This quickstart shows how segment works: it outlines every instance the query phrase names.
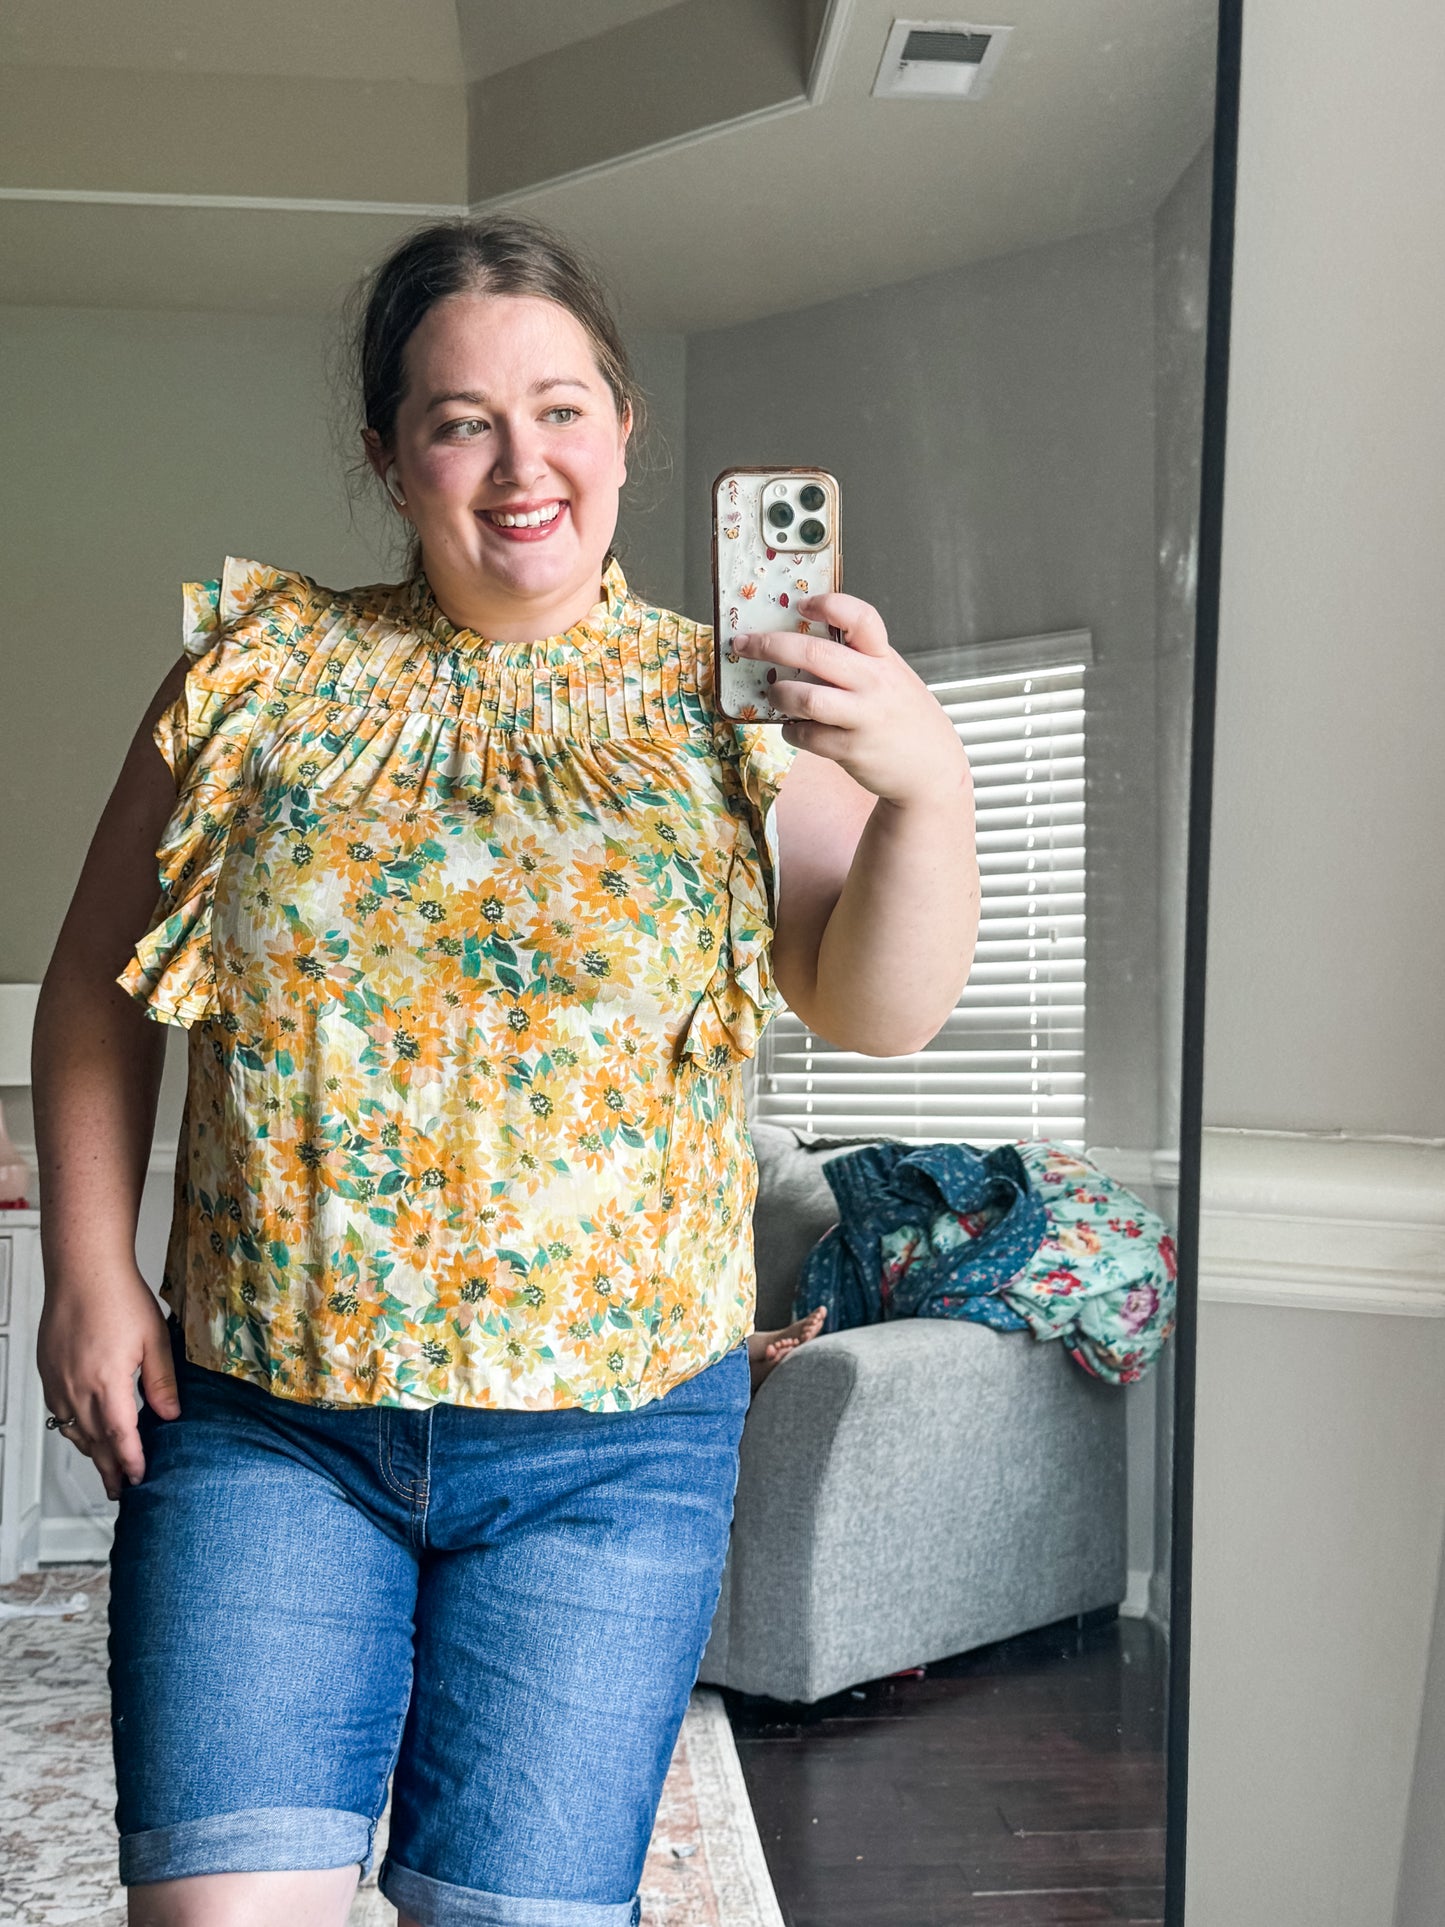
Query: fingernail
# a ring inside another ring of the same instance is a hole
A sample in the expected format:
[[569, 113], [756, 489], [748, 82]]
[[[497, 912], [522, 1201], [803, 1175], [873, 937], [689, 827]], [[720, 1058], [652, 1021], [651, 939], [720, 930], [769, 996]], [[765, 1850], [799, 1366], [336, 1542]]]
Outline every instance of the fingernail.
[[777, 676], [777, 672], [775, 668], [771, 668], [767, 671], [766, 678], [767, 683], [772, 684], [776, 682]]

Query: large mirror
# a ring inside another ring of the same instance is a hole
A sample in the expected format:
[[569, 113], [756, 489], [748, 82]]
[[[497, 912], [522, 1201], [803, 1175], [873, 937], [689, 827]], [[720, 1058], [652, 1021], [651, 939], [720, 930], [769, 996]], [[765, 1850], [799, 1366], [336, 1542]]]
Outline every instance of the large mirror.
[[[872, 603], [967, 745], [977, 794], [983, 917], [970, 982], [931, 1044], [905, 1057], [842, 1051], [780, 1009], [744, 1078], [759, 1179], [754, 1225], [758, 1330], [783, 1331], [819, 1297], [864, 1185], [943, 1146], [936, 1172], [991, 1171], [1043, 1205], [1026, 1256], [906, 1318], [876, 1290], [755, 1370], [722, 1585], [640, 1883], [648, 1927], [994, 1926], [1182, 1917], [1182, 1893], [1165, 1894], [1176, 1331], [1171, 1335], [1186, 981], [1185, 894], [1215, 116], [1216, 0], [1017, 0], [976, 20], [909, 20], [878, 0], [246, 0], [225, 8], [130, 0], [10, 0], [0, 24], [6, 682], [4, 983], [41, 982], [98, 816], [146, 703], [177, 654], [180, 589], [243, 557], [336, 586], [402, 579], [406, 534], [365, 465], [344, 350], [347, 295], [407, 232], [440, 217], [505, 209], [541, 220], [582, 246], [608, 282], [652, 421], [634, 452], [614, 548], [628, 587], [653, 607], [711, 621], [713, 478], [729, 466], [820, 466], [839, 481], [844, 589]], [[44, 1423], [34, 1357], [41, 1224], [34, 1208], [0, 1213], [7, 1382], [1, 1563], [11, 1801], [33, 1816], [14, 1836], [7, 1919], [121, 1921], [104, 1677], [105, 1572], [114, 1511], [92, 1466]], [[970, 1240], [983, 1259], [1004, 1210], [995, 1191], [883, 1225], [890, 1290], [919, 1255], [956, 1282]], [[186, 1036], [173, 1030], [138, 1222], [139, 1268], [161, 1285], [187, 1076]], [[36, 1161], [21, 1034], [34, 1006], [18, 987], [2, 1016], [6, 1115], [20, 1162]], [[351, 1907], [355, 1922], [394, 1919], [371, 1871]]]

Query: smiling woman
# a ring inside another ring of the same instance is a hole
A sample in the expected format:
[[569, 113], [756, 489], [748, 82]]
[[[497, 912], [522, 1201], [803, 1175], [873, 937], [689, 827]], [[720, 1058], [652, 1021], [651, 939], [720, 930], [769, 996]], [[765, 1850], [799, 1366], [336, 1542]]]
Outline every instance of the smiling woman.
[[[711, 631], [634, 593], [610, 548], [640, 398], [602, 294], [564, 244], [518, 219], [448, 223], [413, 235], [371, 279], [359, 341], [365, 456], [415, 538], [405, 580], [334, 591], [299, 573], [229, 556], [217, 580], [186, 585], [183, 658], [154, 701], [97, 834], [41, 996], [35, 1080], [50, 1243], [40, 1359], [47, 1401], [120, 1500], [113, 1564], [112, 1661], [122, 1874], [146, 1923], [212, 1923], [223, 1904], [341, 1922], [393, 1774], [391, 1838], [380, 1885], [411, 1923], [457, 1920], [619, 1927], [639, 1919], [638, 1882], [665, 1772], [718, 1604], [749, 1387], [756, 1287], [749, 1224], [756, 1183], [741, 1076], [782, 989], [838, 1045], [881, 1053], [917, 1047], [953, 1005], [970, 960], [978, 906], [969, 763], [947, 718], [859, 597], [819, 596], [815, 684], [788, 684], [783, 732], [732, 724], [716, 706]], [[154, 1096], [150, 1016], [188, 1031], [188, 1092], [161, 1314], [136, 1270], [127, 1189]], [[748, 651], [781, 663], [798, 638], [761, 632]], [[153, 861], [163, 898], [145, 917]]]
[[[462, 627], [504, 642], [564, 630], [580, 595], [595, 601], [595, 535], [608, 565], [629, 439], [645, 431], [646, 405], [600, 283], [573, 250], [529, 223], [495, 220], [488, 223], [444, 223], [418, 232], [394, 252], [360, 293], [365, 303], [356, 332], [367, 458], [415, 532], [409, 560], [414, 573], [423, 557], [440, 606]], [[503, 534], [514, 518], [535, 516], [548, 535]]]
[[[566, 628], [580, 597], [595, 601], [597, 548], [606, 546], [617, 519], [619, 491], [626, 480], [625, 448], [633, 417], [625, 401], [620, 414], [581, 322], [554, 301], [532, 295], [456, 294], [432, 307], [407, 344], [408, 383], [387, 436], [369, 427], [365, 444], [377, 473], [394, 475], [398, 510], [413, 524], [438, 601], [461, 627], [500, 641], [519, 641]], [[565, 371], [531, 378], [537, 366]]]

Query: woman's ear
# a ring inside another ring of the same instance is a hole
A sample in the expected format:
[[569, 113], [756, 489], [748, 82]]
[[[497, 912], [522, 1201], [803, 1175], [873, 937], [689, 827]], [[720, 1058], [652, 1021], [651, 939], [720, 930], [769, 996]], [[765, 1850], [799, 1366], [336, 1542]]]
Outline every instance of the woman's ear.
[[624, 403], [620, 419], [621, 431], [621, 442], [619, 448], [619, 465], [618, 482], [619, 486], [625, 484], [627, 479], [627, 448], [633, 425], [633, 415], [630, 405]]
[[385, 472], [391, 459], [386, 450], [377, 431], [369, 427], [362, 430], [362, 439], [366, 458], [378, 479], [384, 483]]

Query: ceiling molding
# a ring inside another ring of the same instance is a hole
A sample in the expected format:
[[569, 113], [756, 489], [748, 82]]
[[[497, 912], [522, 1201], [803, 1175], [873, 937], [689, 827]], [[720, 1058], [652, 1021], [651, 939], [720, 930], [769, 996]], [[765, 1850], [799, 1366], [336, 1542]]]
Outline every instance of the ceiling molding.
[[462, 216], [475, 210], [462, 203], [412, 203], [272, 196], [242, 196], [37, 187], [0, 187], [0, 201], [56, 203], [60, 204], [329, 214], [378, 215], [402, 219]]
[[824, 8], [813, 49], [806, 90], [808, 102], [816, 107], [824, 101], [833, 83], [851, 20], [854, 0], [824, 0]]

